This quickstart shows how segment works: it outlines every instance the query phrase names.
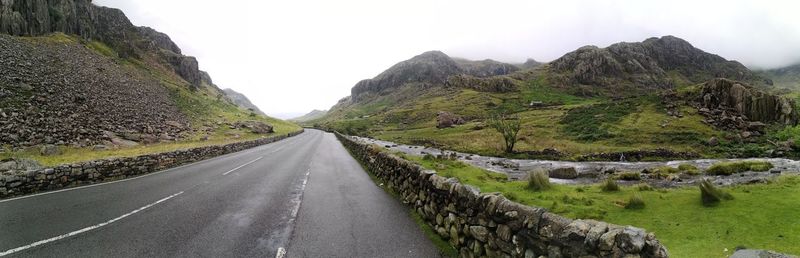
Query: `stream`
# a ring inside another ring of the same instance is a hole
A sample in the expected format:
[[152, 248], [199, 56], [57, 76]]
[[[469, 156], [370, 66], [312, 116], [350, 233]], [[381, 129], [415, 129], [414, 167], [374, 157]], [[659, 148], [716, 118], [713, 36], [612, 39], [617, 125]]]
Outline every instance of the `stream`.
[[457, 152], [428, 147], [400, 144], [392, 142], [356, 136], [350, 136], [359, 141], [381, 146], [390, 150], [404, 153], [410, 155], [422, 156], [429, 154], [436, 156], [441, 155], [455, 155], [459, 161], [495, 172], [506, 174], [509, 180], [526, 180], [528, 171], [537, 169], [550, 170], [558, 168], [574, 168], [578, 173], [578, 178], [572, 179], [564, 179], [550, 178], [551, 182], [559, 184], [593, 184], [605, 180], [616, 172], [637, 172], [666, 166], [677, 167], [682, 164], [690, 164], [703, 171], [718, 162], [755, 161], [766, 161], [772, 164], [773, 168], [768, 172], [745, 172], [728, 176], [690, 175], [683, 174], [668, 179], [646, 178], [636, 181], [620, 181], [621, 184], [632, 184], [644, 182], [657, 187], [673, 187], [696, 184], [697, 181], [706, 178], [719, 185], [745, 184], [766, 182], [770, 178], [783, 174], [797, 174], [800, 170], [800, 161], [781, 158], [714, 159], [679, 160], [669, 161], [637, 162], [616, 162], [608, 161], [586, 162], [542, 160], [525, 160], [483, 156], [467, 153]]

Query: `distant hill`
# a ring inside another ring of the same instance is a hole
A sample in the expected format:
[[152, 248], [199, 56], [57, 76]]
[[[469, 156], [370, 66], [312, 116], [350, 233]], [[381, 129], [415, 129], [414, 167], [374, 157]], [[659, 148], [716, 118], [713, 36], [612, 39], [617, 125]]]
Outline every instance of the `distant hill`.
[[245, 95], [234, 90], [229, 88], [223, 90], [228, 97], [238, 106], [248, 110], [251, 110], [257, 114], [264, 116], [267, 115], [263, 112], [248, 99]]
[[775, 87], [778, 88], [800, 90], [800, 64], [796, 64], [785, 67], [774, 69], [769, 70], [761, 71], [762, 76], [768, 78], [773, 82]]
[[316, 110], [316, 109], [302, 116], [290, 119], [288, 120], [290, 121], [299, 122], [301, 123], [310, 121], [322, 118], [323, 117], [327, 114], [327, 110]]

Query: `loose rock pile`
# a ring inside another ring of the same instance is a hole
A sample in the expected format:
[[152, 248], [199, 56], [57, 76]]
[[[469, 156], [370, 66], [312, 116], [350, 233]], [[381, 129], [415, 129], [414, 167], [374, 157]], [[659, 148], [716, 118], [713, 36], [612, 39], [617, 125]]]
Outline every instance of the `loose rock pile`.
[[45, 144], [89, 146], [112, 140], [105, 132], [121, 133], [126, 132], [150, 135], [163, 135], [174, 138], [186, 129], [187, 119], [172, 102], [169, 91], [149, 76], [132, 69], [128, 69], [76, 43], [62, 43], [43, 40], [31, 40], [4, 35], [0, 36], [0, 87], [6, 95], [0, 103], [0, 143], [18, 147]]

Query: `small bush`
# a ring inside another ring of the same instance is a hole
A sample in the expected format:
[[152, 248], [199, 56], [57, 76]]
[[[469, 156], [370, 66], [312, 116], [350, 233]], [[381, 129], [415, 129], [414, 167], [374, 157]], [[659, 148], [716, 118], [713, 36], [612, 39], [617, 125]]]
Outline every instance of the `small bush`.
[[528, 188], [535, 191], [540, 191], [550, 189], [551, 187], [547, 171], [539, 170], [529, 172], [528, 179]]
[[616, 178], [620, 180], [631, 181], [636, 181], [641, 180], [641, 174], [637, 172], [626, 172], [619, 174]]
[[678, 166], [678, 170], [684, 173], [691, 175], [699, 175], [700, 173], [699, 169], [695, 166], [690, 164], [681, 164]]
[[681, 169], [668, 166], [663, 166], [654, 169], [654, 173], [661, 174], [675, 174], [680, 172], [680, 170]]
[[653, 187], [646, 183], [641, 183], [643, 184], [639, 184], [636, 186], [639, 191], [653, 191], [654, 189]]
[[701, 200], [704, 206], [713, 206], [717, 204], [723, 200], [732, 200], [733, 196], [728, 193], [726, 193], [716, 187], [709, 180], [705, 179], [701, 181], [699, 186], [701, 191]]
[[632, 196], [631, 196], [628, 201], [625, 205], [625, 209], [642, 209], [645, 207], [645, 203], [641, 196], [637, 194], [636, 194]]
[[620, 189], [619, 185], [617, 183], [614, 179], [609, 179], [602, 183], [601, 185], [601, 189], [606, 192], [610, 192], [619, 191]]
[[713, 165], [706, 170], [706, 174], [713, 175], [730, 175], [743, 172], [749, 171], [760, 172], [767, 171], [773, 168], [773, 166], [771, 163], [764, 161], [743, 161], [739, 162], [725, 162], [717, 163]]

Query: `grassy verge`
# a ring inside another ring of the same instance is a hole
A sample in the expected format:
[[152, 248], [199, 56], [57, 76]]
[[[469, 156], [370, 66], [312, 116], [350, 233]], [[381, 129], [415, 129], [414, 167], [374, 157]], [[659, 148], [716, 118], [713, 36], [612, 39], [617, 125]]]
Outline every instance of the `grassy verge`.
[[800, 212], [800, 206], [796, 204], [800, 197], [800, 176], [783, 176], [767, 184], [745, 185], [721, 188], [736, 198], [711, 207], [703, 206], [699, 187], [687, 187], [669, 190], [638, 186], [621, 187], [618, 191], [603, 191], [599, 185], [583, 186], [553, 185], [547, 190], [534, 191], [528, 188], [528, 182], [519, 181], [507, 182], [504, 175], [495, 173], [467, 165], [458, 161], [438, 160], [424, 160], [420, 157], [405, 156], [411, 160], [427, 168], [436, 170], [443, 176], [458, 178], [461, 182], [478, 187], [484, 192], [500, 192], [509, 199], [525, 204], [547, 208], [554, 212], [570, 218], [597, 219], [616, 224], [640, 227], [656, 234], [659, 240], [668, 247], [672, 257], [728, 257], [738, 247], [769, 249], [787, 253], [800, 254], [800, 220], [796, 217]]

